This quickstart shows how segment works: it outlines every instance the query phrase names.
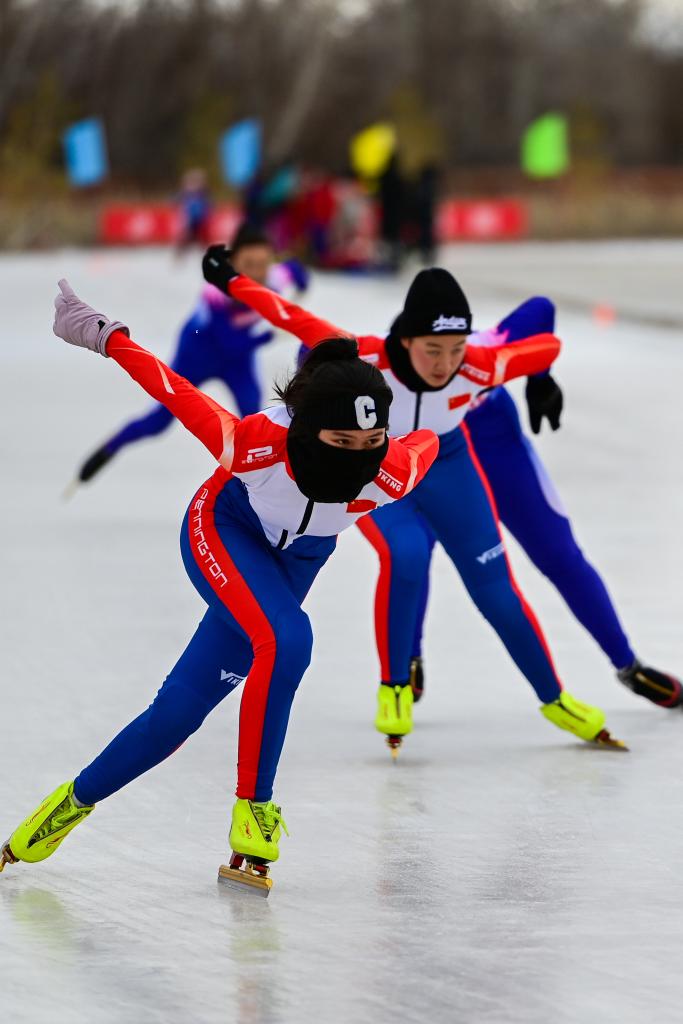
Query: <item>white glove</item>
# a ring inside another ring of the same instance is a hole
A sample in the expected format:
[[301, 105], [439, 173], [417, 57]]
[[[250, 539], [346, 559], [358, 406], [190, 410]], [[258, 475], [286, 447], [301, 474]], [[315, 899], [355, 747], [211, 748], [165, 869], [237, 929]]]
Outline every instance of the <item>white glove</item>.
[[53, 327], [53, 332], [68, 343], [76, 346], [85, 348], [107, 357], [106, 342], [113, 332], [120, 330], [129, 335], [129, 328], [119, 322], [110, 322], [108, 318], [96, 311], [80, 299], [74, 292], [66, 279], [62, 279], [57, 283], [61, 294], [57, 295], [54, 302], [55, 308], [55, 317]]

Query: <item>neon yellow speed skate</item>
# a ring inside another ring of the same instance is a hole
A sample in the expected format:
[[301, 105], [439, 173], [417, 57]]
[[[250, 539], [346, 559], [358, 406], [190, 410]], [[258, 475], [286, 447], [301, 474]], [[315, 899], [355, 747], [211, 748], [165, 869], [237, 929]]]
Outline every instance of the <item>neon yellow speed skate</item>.
[[281, 808], [271, 801], [259, 802], [238, 798], [233, 808], [229, 842], [233, 852], [228, 866], [222, 864], [219, 869], [218, 880], [242, 888], [246, 885], [252, 887], [267, 897], [272, 886], [268, 865], [279, 858], [278, 843], [282, 829], [288, 835], [287, 827], [281, 813]]
[[40, 805], [12, 834], [0, 851], [0, 872], [6, 864], [21, 861], [33, 863], [44, 860], [53, 854], [70, 831], [74, 828], [92, 812], [94, 805], [78, 807], [73, 798], [73, 782], [67, 782], [58, 787], [50, 796], [46, 797]]
[[563, 691], [555, 701], [542, 705], [540, 710], [544, 717], [558, 727], [572, 733], [583, 740], [600, 746], [623, 750], [628, 750], [627, 746], [620, 740], [613, 738], [605, 726], [605, 715], [602, 710], [579, 701], [566, 691]]
[[387, 744], [391, 752], [392, 758], [396, 759], [403, 737], [411, 732], [413, 727], [412, 716], [412, 711], [414, 700], [414, 694], [410, 683], [403, 685], [388, 685], [383, 683], [379, 686], [377, 713], [375, 719], [375, 726], [377, 730], [385, 735]]

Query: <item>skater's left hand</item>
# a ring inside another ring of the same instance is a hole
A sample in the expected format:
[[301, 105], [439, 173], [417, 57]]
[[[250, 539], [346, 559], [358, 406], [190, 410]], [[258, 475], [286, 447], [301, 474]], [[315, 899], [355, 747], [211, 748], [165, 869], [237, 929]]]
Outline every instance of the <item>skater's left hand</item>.
[[550, 374], [529, 376], [525, 391], [528, 408], [531, 429], [534, 434], [540, 434], [542, 421], [546, 417], [552, 430], [556, 431], [560, 426], [560, 419], [563, 408], [563, 394], [561, 389]]
[[57, 283], [61, 293], [55, 297], [55, 317], [53, 327], [53, 333], [70, 344], [88, 349], [106, 357], [106, 342], [113, 332], [120, 330], [129, 335], [129, 328], [120, 322], [112, 322], [105, 316], [97, 312], [78, 297], [74, 292], [66, 279], [62, 279]]

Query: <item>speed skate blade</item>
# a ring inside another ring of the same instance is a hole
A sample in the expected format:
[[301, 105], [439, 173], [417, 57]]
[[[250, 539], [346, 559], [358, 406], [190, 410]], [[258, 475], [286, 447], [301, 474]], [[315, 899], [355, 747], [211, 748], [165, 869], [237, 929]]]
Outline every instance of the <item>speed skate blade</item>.
[[73, 498], [80, 486], [80, 482], [78, 478], [76, 478], [70, 482], [64, 490], [62, 494], [62, 500], [67, 501]]
[[611, 735], [607, 729], [603, 729], [595, 738], [592, 742], [593, 744], [602, 748], [628, 752], [629, 750], [628, 746], [622, 741], [611, 736]]
[[396, 761], [402, 744], [402, 737], [395, 735], [386, 735], [386, 743], [389, 749], [392, 761]]
[[243, 892], [250, 889], [267, 899], [273, 884], [272, 880], [268, 875], [256, 872], [249, 868], [239, 868], [220, 865], [218, 873], [218, 882], [231, 888]]
[[12, 864], [17, 863], [17, 858], [12, 853], [9, 846], [9, 842], [6, 842], [0, 849], [0, 872], [3, 871], [6, 864]]

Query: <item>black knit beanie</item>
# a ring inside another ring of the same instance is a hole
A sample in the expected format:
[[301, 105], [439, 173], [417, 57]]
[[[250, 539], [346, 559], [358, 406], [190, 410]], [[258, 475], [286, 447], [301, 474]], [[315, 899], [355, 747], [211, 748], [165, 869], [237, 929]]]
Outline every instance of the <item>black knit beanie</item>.
[[316, 435], [322, 429], [352, 430], [387, 427], [393, 395], [382, 373], [371, 362], [360, 359], [357, 340], [347, 336], [318, 341], [305, 357], [293, 377], [283, 386], [275, 386], [276, 393], [290, 411], [294, 431], [307, 431]]
[[322, 429], [352, 430], [388, 427], [389, 409], [393, 396], [381, 373], [373, 366], [355, 357], [351, 360], [338, 360], [323, 363], [315, 369], [312, 379], [312, 385], [296, 410], [293, 425], [296, 429], [304, 428], [316, 434]]
[[413, 280], [406, 297], [403, 310], [394, 326], [395, 330], [399, 337], [409, 338], [429, 335], [452, 334], [467, 334], [471, 332], [472, 317], [467, 298], [455, 278], [444, 268], [431, 268], [420, 271]]

